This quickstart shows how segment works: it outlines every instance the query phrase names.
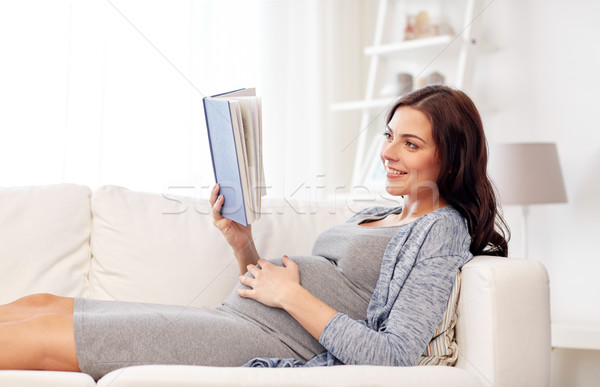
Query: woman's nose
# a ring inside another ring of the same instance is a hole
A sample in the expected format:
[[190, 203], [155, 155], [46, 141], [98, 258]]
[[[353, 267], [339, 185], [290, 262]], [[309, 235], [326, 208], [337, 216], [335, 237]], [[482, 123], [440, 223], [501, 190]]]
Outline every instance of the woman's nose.
[[396, 150], [395, 142], [387, 142], [383, 145], [381, 154], [384, 159], [389, 160], [395, 161], [398, 157], [398, 153]]

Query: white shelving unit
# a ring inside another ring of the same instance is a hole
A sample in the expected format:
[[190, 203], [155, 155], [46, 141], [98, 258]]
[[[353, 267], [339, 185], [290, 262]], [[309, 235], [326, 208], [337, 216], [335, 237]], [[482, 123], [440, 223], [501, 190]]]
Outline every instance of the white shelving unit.
[[[468, 89], [472, 71], [474, 51], [477, 45], [476, 33], [477, 19], [482, 0], [463, 0], [464, 18], [462, 26], [453, 26], [457, 29], [455, 35], [441, 35], [411, 40], [400, 40], [384, 43], [384, 31], [390, 3], [399, 2], [412, 2], [420, 4], [414, 0], [379, 0], [376, 19], [373, 45], [364, 48], [364, 54], [370, 58], [364, 97], [362, 100], [335, 103], [330, 106], [331, 111], [339, 112], [360, 110], [362, 111], [353, 170], [352, 181], [353, 186], [362, 185], [370, 186], [370, 176], [373, 169], [381, 139], [377, 137], [368, 144], [368, 139], [373, 133], [369, 129], [373, 120], [389, 105], [398, 97], [386, 98], [375, 95], [381, 66], [387, 61], [400, 59], [409, 56], [422, 65], [423, 69], [432, 64], [443, 53], [450, 50], [450, 55], [456, 63], [453, 86], [463, 90]], [[398, 72], [405, 71], [401, 67]]]

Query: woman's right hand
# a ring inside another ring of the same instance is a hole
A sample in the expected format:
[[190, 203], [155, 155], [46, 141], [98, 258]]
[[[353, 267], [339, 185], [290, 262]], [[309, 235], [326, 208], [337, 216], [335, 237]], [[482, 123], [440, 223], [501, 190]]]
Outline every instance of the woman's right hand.
[[243, 253], [249, 248], [253, 248], [251, 226], [252, 225], [244, 226], [232, 220], [222, 216], [220, 212], [224, 202], [224, 198], [223, 195], [218, 195], [219, 191], [219, 185], [216, 183], [211, 192], [209, 200], [212, 210], [213, 223], [222, 233], [229, 244], [233, 249], [236, 256]]

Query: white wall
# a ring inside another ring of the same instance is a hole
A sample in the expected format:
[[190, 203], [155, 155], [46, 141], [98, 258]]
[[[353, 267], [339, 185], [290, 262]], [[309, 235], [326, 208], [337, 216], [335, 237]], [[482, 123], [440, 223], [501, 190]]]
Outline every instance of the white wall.
[[[484, 121], [490, 142], [527, 141], [557, 141], [569, 203], [534, 207], [529, 219], [529, 240], [530, 256], [545, 263], [549, 270], [552, 283], [552, 315], [554, 320], [600, 322], [600, 283], [594, 279], [600, 268], [600, 255], [595, 245], [596, 239], [600, 232], [600, 170], [600, 127], [597, 116], [600, 79], [595, 75], [600, 67], [600, 54], [597, 48], [600, 28], [596, 15], [600, 15], [600, 4], [579, 0], [569, 2], [528, 0], [505, 0], [495, 2], [482, 17], [484, 39], [498, 46], [497, 51], [481, 55], [478, 65], [476, 99], [480, 98], [483, 104]], [[520, 255], [519, 220], [512, 217], [515, 240], [511, 247]], [[508, 216], [514, 215], [514, 209], [507, 208]], [[490, 107], [496, 111], [484, 110]]]
[[[582, 322], [600, 325], [600, 281], [596, 280], [600, 269], [600, 253], [596, 244], [600, 231], [600, 127], [598, 120], [600, 47], [600, 3], [583, 0], [564, 1], [520, 0], [497, 0], [482, 14], [483, 40], [497, 47], [491, 50], [482, 50], [476, 73], [476, 88], [472, 96], [481, 104], [484, 121], [490, 142], [543, 141], [557, 142], [569, 203], [533, 207], [529, 219], [529, 256], [544, 263], [548, 270], [551, 283], [551, 309], [553, 322]], [[553, 384], [558, 386], [568, 380], [570, 385], [594, 385], [600, 377], [597, 365], [598, 351], [554, 350], [553, 355]], [[514, 255], [520, 255], [520, 228], [518, 208], [505, 208], [514, 236], [510, 246]]]

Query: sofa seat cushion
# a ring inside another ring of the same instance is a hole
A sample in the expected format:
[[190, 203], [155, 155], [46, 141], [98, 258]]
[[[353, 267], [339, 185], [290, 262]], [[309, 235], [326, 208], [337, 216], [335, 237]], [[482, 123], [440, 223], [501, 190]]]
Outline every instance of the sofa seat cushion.
[[82, 296], [86, 294], [89, 265], [91, 256], [89, 242], [91, 220], [90, 205], [91, 190], [87, 187], [73, 184], [58, 184], [56, 185], [7, 188], [0, 189], [0, 272], [2, 276], [0, 283], [0, 303], [8, 303], [27, 294], [45, 292], [66, 296]]
[[0, 373], [0, 386], [31, 387], [95, 387], [96, 384], [92, 377], [86, 374], [74, 372], [40, 371], [1, 370]]
[[435, 387], [443, 386], [448, 387], [480, 387], [481, 383], [475, 376], [463, 369], [452, 367], [435, 367], [427, 366], [405, 367], [361, 366], [347, 366], [266, 369], [268, 368], [245, 368], [153, 365], [129, 367], [111, 372], [98, 381], [98, 387], [160, 387], [164, 386], [183, 387], [245, 386], [249, 387], [312, 386], [333, 386], [356, 387], [371, 386], [392, 387], [412, 386]]

